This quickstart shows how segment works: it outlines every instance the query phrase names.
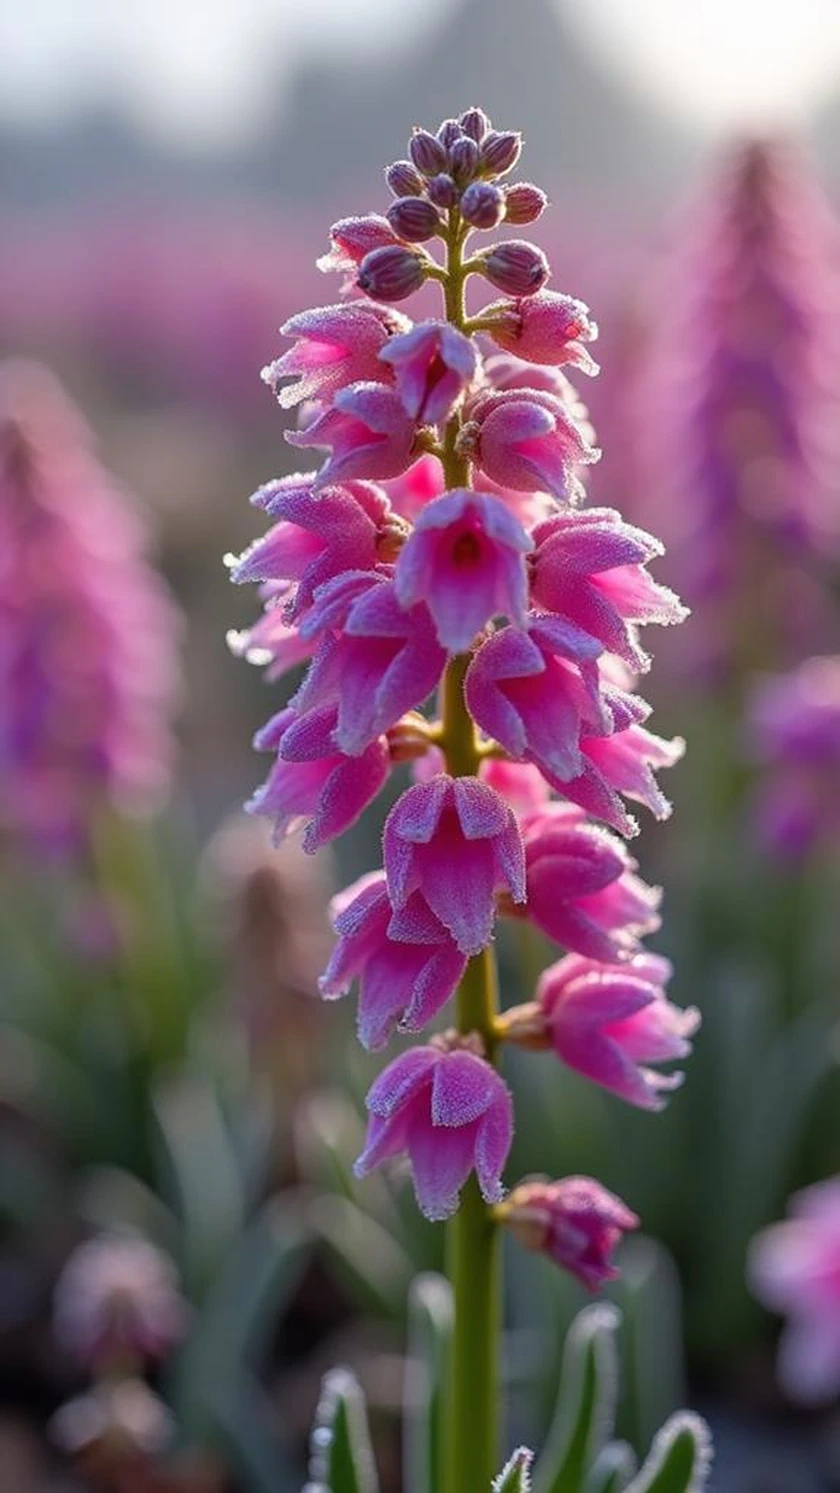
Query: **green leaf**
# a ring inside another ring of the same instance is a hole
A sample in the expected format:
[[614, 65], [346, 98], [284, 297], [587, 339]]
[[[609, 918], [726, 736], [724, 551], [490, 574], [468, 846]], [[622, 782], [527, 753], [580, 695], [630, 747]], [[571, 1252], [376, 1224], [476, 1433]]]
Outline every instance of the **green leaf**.
[[454, 1315], [452, 1292], [448, 1282], [442, 1277], [432, 1273], [423, 1273], [413, 1281], [409, 1296], [409, 1326], [404, 1399], [404, 1482], [406, 1493], [434, 1493], [439, 1486], [444, 1428], [445, 1376]]
[[299, 1280], [305, 1259], [306, 1241], [292, 1210], [273, 1200], [268, 1202], [246, 1229], [230, 1253], [194, 1319], [194, 1323], [175, 1366], [175, 1406], [180, 1418], [194, 1427], [219, 1417], [219, 1409], [231, 1396], [246, 1365], [257, 1363], [268, 1339]]
[[610, 1442], [602, 1450], [588, 1474], [584, 1486], [584, 1493], [625, 1493], [636, 1469], [636, 1459], [632, 1449], [627, 1442]]
[[406, 1296], [413, 1273], [411, 1260], [400, 1244], [386, 1228], [348, 1199], [335, 1195], [314, 1197], [306, 1212], [306, 1221], [313, 1234], [322, 1242], [335, 1272], [354, 1295], [361, 1299], [365, 1309], [388, 1316], [401, 1316], [404, 1310]]
[[617, 1360], [615, 1334], [621, 1318], [618, 1310], [610, 1304], [598, 1304], [586, 1308], [577, 1316], [567, 1335], [556, 1411], [546, 1445], [535, 1472], [535, 1493], [580, 1493], [587, 1471], [613, 1429], [617, 1386]]
[[712, 1458], [712, 1444], [708, 1426], [700, 1417], [688, 1412], [679, 1412], [669, 1419], [658, 1434], [646, 1462], [626, 1493], [698, 1493], [706, 1486]]
[[190, 1294], [201, 1297], [242, 1228], [245, 1211], [244, 1182], [219, 1097], [212, 1081], [196, 1075], [185, 1077], [159, 1091], [154, 1098], [166, 1183], [164, 1195], [169, 1194], [183, 1225], [182, 1272]]
[[516, 1449], [498, 1477], [494, 1479], [492, 1487], [493, 1493], [530, 1493], [531, 1485], [530, 1471], [533, 1460], [533, 1451], [523, 1446]]
[[364, 1398], [356, 1377], [345, 1368], [335, 1368], [325, 1376], [311, 1441], [310, 1484], [309, 1493], [377, 1493], [378, 1483], [369, 1434]]

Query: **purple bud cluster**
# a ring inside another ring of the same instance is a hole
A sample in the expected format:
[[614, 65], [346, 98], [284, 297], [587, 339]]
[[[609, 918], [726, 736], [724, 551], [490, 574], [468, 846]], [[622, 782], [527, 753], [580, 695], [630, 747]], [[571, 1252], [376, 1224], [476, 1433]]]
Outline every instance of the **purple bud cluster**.
[[[494, 130], [484, 111], [470, 108], [457, 119], [447, 119], [435, 133], [416, 127], [408, 144], [408, 159], [395, 160], [385, 172], [387, 183], [396, 200], [387, 211], [387, 222], [396, 238], [407, 244], [420, 244], [445, 235], [447, 224], [445, 215], [456, 208], [466, 226], [489, 231], [507, 222], [521, 226], [537, 220], [547, 204], [546, 194], [529, 182], [503, 186], [500, 179], [513, 169], [519, 157], [522, 143], [519, 132]], [[548, 277], [548, 265], [540, 250], [518, 241], [505, 246], [480, 269], [497, 287], [515, 295], [530, 294], [542, 287]], [[361, 262], [358, 286], [377, 299], [392, 301], [411, 294], [423, 278], [423, 260], [410, 250]]]

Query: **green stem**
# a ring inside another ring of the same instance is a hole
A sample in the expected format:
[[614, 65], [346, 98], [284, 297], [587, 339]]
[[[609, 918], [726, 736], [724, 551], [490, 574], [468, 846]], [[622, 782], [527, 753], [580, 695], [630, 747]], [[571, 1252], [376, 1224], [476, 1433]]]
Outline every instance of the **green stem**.
[[[448, 1274], [454, 1291], [455, 1312], [447, 1398], [448, 1420], [444, 1449], [443, 1493], [487, 1493], [498, 1466], [499, 1354], [501, 1327], [501, 1273], [498, 1231], [473, 1175], [463, 1190], [460, 1208], [450, 1224], [447, 1245]], [[464, 699], [463, 686], [470, 655], [459, 655], [450, 661], [443, 680], [441, 743], [448, 771], [454, 776], [476, 775], [481, 759], [475, 728]], [[457, 995], [456, 1020], [459, 1033], [479, 1033], [491, 1063], [495, 1053], [494, 1022], [498, 1004], [495, 957], [489, 948], [469, 961]], [[447, 279], [445, 287], [446, 320], [462, 330], [465, 324], [463, 246], [468, 231], [453, 209], [447, 235]], [[457, 415], [446, 424], [442, 458], [447, 489], [469, 484], [469, 462], [457, 451], [460, 420]]]

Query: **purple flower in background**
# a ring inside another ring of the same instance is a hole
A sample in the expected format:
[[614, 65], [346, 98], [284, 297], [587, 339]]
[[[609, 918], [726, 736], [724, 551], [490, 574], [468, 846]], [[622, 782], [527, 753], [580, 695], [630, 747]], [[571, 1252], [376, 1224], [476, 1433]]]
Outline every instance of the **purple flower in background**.
[[182, 1336], [186, 1326], [186, 1307], [178, 1290], [174, 1267], [168, 1257], [141, 1237], [116, 1235], [96, 1237], [79, 1246], [71, 1255], [59, 1279], [55, 1292], [54, 1319], [55, 1334], [64, 1347], [90, 1368], [98, 1370], [127, 1360], [134, 1365], [161, 1359]]
[[[783, 665], [820, 646], [833, 617], [826, 568], [840, 552], [840, 266], [837, 224], [801, 159], [785, 145], [751, 144], [731, 155], [700, 194], [653, 283], [630, 420], [638, 486], [637, 515], [661, 532], [673, 559], [672, 573], [698, 617], [688, 639], [704, 669], [731, 675], [747, 667]], [[674, 664], [684, 674], [688, 657], [683, 649]]]
[[767, 677], [756, 682], [747, 709], [745, 749], [764, 769], [753, 806], [759, 842], [777, 854], [794, 859], [821, 846], [836, 847], [840, 821], [840, 656], [812, 657], [787, 674]]
[[796, 1194], [790, 1202], [790, 1219], [768, 1227], [752, 1241], [748, 1263], [748, 1278], [753, 1292], [766, 1307], [789, 1318], [779, 1345], [778, 1372], [783, 1387], [790, 1398], [807, 1405], [825, 1403], [840, 1395], [840, 1176]]
[[90, 814], [105, 801], [126, 812], [151, 808], [167, 788], [172, 747], [169, 718], [177, 685], [175, 661], [176, 615], [162, 584], [143, 557], [143, 535], [126, 499], [98, 462], [83, 422], [50, 374], [34, 365], [8, 364], [0, 372], [0, 826], [43, 847], [65, 852], [83, 841]]

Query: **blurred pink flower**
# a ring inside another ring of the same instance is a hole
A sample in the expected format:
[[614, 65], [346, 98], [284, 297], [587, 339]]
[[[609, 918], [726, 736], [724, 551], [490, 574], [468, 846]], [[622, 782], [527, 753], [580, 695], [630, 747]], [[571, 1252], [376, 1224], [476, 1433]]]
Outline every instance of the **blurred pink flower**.
[[65, 1348], [94, 1372], [128, 1361], [132, 1365], [162, 1358], [184, 1333], [187, 1319], [185, 1304], [179, 1293], [174, 1267], [168, 1257], [143, 1238], [133, 1236], [99, 1236], [79, 1246], [70, 1257], [56, 1285], [54, 1305], [54, 1333]]
[[90, 813], [105, 800], [126, 811], [145, 811], [158, 801], [168, 785], [172, 745], [169, 719], [176, 691], [176, 614], [161, 582], [145, 561], [140, 528], [122, 493], [99, 465], [81, 419], [50, 374], [38, 367], [11, 363], [0, 369], [0, 810], [0, 825], [43, 846], [66, 850], [84, 840]]
[[788, 1396], [804, 1404], [826, 1403], [840, 1395], [840, 1176], [796, 1194], [790, 1201], [790, 1219], [768, 1227], [752, 1241], [748, 1262], [748, 1278], [753, 1292], [766, 1307], [789, 1318], [779, 1345], [778, 1376]]
[[763, 846], [782, 856], [799, 857], [824, 845], [830, 853], [836, 846], [840, 822], [840, 801], [837, 790], [840, 779], [840, 656], [810, 658], [789, 673], [757, 680], [747, 705], [745, 751], [764, 769], [753, 804], [758, 837]]

